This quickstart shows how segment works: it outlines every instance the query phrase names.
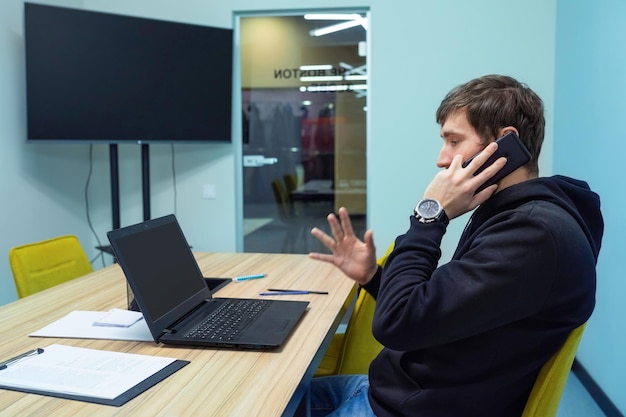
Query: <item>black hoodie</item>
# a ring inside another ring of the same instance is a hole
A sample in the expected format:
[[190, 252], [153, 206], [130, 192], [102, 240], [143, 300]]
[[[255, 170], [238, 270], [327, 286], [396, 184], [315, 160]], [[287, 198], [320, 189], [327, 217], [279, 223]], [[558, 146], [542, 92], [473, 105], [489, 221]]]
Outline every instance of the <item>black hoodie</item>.
[[596, 267], [603, 231], [599, 198], [585, 183], [561, 176], [526, 181], [509, 187], [494, 195], [473, 213], [450, 262], [438, 267], [441, 240], [445, 232], [443, 223], [420, 223], [412, 216], [409, 231], [398, 238], [383, 270], [365, 287], [377, 300], [373, 324], [374, 335], [385, 347], [370, 366], [370, 403], [377, 416], [460, 417], [519, 417], [541, 367], [562, 345], [571, 330], [588, 320], [595, 306]]

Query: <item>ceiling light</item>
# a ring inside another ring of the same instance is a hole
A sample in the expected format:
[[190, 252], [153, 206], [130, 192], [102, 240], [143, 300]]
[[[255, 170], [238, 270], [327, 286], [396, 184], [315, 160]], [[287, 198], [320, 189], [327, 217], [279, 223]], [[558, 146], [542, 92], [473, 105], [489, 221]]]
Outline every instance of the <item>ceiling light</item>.
[[362, 24], [363, 18], [358, 18], [360, 19], [351, 20], [333, 25], [328, 26], [321, 28], [313, 30], [309, 32], [311, 36], [321, 36], [332, 33], [358, 26]]
[[367, 84], [360, 84], [358, 85], [336, 85], [314, 86], [301, 86], [300, 89], [301, 92], [327, 92], [350, 91], [364, 91], [368, 89]]
[[341, 76], [302, 76], [304, 77], [300, 77], [300, 81], [305, 82], [320, 82], [325, 81], [323, 82], [336, 81], [340, 81], [344, 78]]
[[325, 70], [329, 70], [333, 68], [333, 66], [329, 64], [324, 64], [320, 65], [303, 65], [298, 68], [301, 70], [306, 71]]
[[319, 13], [317, 14], [305, 14], [304, 17], [307, 20], [354, 20], [362, 18], [362, 16], [358, 14], [333, 14]]

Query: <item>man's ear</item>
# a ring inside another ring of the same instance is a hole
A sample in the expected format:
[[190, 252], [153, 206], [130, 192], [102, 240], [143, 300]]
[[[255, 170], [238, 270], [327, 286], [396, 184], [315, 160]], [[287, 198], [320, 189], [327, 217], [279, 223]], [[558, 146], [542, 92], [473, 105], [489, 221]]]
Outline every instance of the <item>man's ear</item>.
[[518, 131], [515, 127], [511, 126], [507, 126], [500, 129], [499, 132], [498, 138], [502, 137], [508, 133], [510, 132], [514, 132], [517, 136], [519, 136], [519, 132]]

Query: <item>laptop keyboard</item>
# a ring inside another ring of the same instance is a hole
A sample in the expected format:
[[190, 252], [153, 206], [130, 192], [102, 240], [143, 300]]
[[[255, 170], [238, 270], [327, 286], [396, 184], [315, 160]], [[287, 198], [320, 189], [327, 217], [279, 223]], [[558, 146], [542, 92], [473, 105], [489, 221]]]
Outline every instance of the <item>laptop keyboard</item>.
[[236, 341], [246, 327], [253, 321], [256, 316], [269, 306], [271, 302], [264, 300], [227, 300], [194, 329], [187, 334], [185, 338], [220, 341]]

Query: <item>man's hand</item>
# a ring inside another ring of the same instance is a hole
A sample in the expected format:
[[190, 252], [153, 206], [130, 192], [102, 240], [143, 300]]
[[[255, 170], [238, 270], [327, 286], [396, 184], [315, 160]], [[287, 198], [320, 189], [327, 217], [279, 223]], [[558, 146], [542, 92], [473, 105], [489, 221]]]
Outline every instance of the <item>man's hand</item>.
[[376, 252], [373, 240], [373, 234], [371, 230], [366, 231], [364, 235], [364, 242], [355, 237], [347, 209], [343, 207], [339, 209], [339, 221], [333, 213], [326, 216], [331, 229], [333, 237], [329, 236], [320, 229], [316, 227], [312, 229], [311, 234], [315, 237], [330, 250], [332, 254], [324, 254], [313, 252], [309, 254], [311, 258], [331, 263], [338, 267], [346, 275], [360, 284], [363, 285], [370, 281], [376, 272], [378, 267], [376, 260]]
[[452, 219], [472, 210], [485, 201], [496, 192], [498, 186], [494, 184], [486, 188], [479, 193], [474, 194], [477, 189], [500, 170], [506, 164], [506, 157], [499, 158], [493, 164], [477, 175], [473, 175], [497, 149], [497, 144], [492, 142], [465, 168], [461, 167], [463, 162], [461, 155], [456, 155], [448, 168], [439, 172], [433, 179], [424, 193], [424, 198], [433, 198], [440, 202], [449, 218]]

